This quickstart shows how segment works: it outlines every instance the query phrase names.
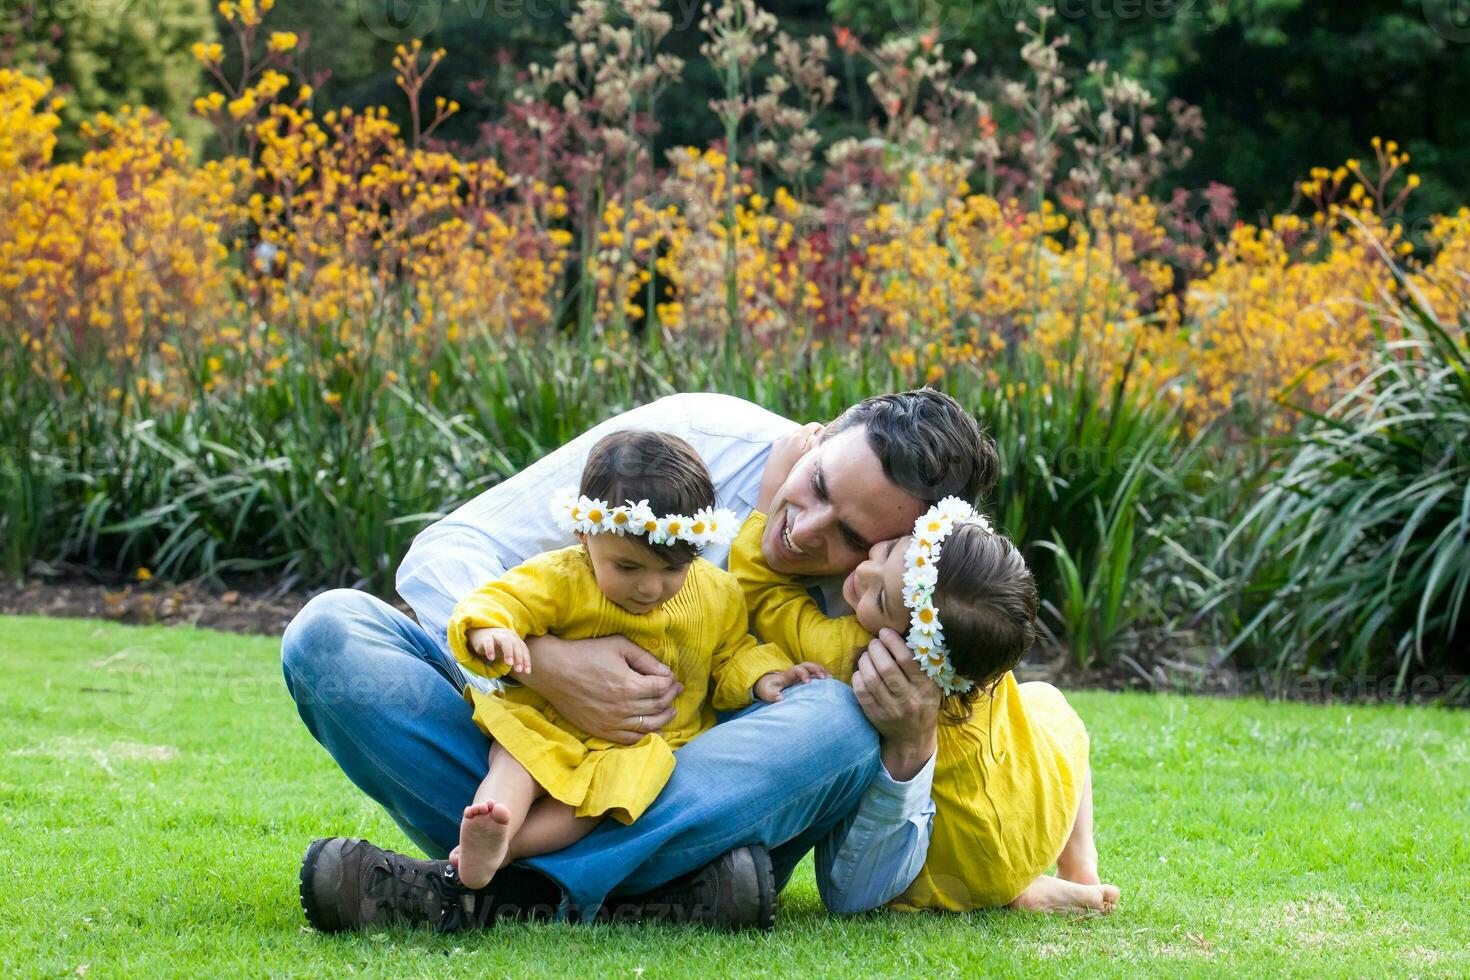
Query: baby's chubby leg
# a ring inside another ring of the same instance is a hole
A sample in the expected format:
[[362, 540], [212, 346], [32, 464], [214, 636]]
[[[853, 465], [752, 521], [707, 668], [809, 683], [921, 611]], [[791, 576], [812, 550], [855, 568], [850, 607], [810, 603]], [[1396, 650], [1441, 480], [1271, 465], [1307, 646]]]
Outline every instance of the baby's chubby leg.
[[598, 817], [577, 817], [575, 808], [547, 795], [536, 801], [521, 828], [512, 841], [508, 858], [512, 861], [558, 851], [580, 840], [593, 830], [602, 819]]
[[508, 862], [511, 842], [517, 836], [533, 804], [544, 792], [527, 770], [513, 756], [495, 744], [490, 751], [488, 774], [477, 791], [473, 803], [464, 809], [461, 825], [460, 844], [451, 858], [457, 865], [462, 882], [469, 888], [482, 888], [491, 881], [495, 873]]

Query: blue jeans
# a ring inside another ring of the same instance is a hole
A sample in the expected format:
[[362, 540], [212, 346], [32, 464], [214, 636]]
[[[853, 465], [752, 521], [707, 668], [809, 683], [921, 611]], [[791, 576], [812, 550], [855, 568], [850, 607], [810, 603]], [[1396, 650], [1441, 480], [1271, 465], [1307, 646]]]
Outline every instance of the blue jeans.
[[[855, 808], [879, 764], [877, 736], [863, 716], [849, 687], [836, 681], [815, 681], [787, 691], [781, 703], [753, 705], [676, 751], [676, 771], [654, 804], [631, 826], [605, 820], [591, 834], [565, 850], [525, 861], [561, 885], [566, 905], [588, 917], [608, 895], [646, 892], [705, 865], [736, 846], [759, 843], [770, 849], [779, 888], [783, 886], [802, 857]], [[308, 729], [361, 790], [379, 803], [426, 854], [441, 858], [458, 842], [461, 814], [487, 772], [490, 741], [473, 722], [471, 706], [463, 699], [464, 676], [458, 664], [413, 620], [367, 593], [336, 589], [313, 598], [290, 624], [281, 643], [285, 682]]]

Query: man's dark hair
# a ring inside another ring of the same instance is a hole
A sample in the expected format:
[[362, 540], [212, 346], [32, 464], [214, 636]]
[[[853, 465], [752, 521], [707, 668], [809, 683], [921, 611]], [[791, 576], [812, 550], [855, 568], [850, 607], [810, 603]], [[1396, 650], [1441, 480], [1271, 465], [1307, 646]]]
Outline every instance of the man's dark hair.
[[855, 426], [863, 426], [868, 441], [889, 480], [909, 494], [930, 505], [951, 494], [973, 502], [993, 487], [999, 472], [998, 452], [992, 439], [983, 432], [974, 418], [951, 396], [927, 387], [910, 391], [870, 397], [847, 409], [823, 430], [824, 439]]
[[[715, 506], [716, 494], [707, 467], [693, 447], [677, 436], [645, 430], [620, 430], [603, 437], [591, 449], [583, 470], [579, 492], [584, 496], [603, 500], [613, 507], [645, 500], [655, 515], [681, 514], [693, 516], [698, 510]], [[674, 565], [689, 564], [701, 552], [696, 546], [680, 540], [666, 545], [653, 545], [639, 535], [634, 539]]]

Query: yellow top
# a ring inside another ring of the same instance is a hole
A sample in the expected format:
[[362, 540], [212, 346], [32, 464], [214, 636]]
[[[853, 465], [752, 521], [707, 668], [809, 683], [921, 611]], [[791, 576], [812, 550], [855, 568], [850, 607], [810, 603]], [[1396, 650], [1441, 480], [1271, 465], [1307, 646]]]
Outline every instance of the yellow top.
[[526, 767], [551, 796], [576, 807], [580, 816], [608, 814], [629, 823], [655, 797], [674, 768], [672, 751], [715, 725], [715, 710], [731, 710], [749, 705], [751, 687], [763, 674], [791, 667], [791, 661], [778, 646], [759, 643], [748, 631], [746, 605], [735, 577], [702, 559], [695, 559], [680, 592], [657, 609], [642, 615], [630, 613], [607, 599], [598, 588], [586, 549], [578, 545], [534, 556], [457, 603], [447, 634], [455, 657], [468, 669], [487, 677], [499, 677], [508, 670], [502, 661], [485, 662], [466, 647], [466, 631], [477, 627], [501, 627], [527, 638], [550, 633], [568, 641], [621, 634], [669, 666], [685, 690], [674, 700], [675, 718], [660, 733], [648, 735], [634, 746], [623, 746], [592, 737], [561, 716], [547, 700], [523, 685], [487, 695], [469, 686], [465, 692], [481, 728]]
[[[934, 909], [956, 911], [1006, 905], [1053, 865], [1070, 833], [1087, 764], [1087, 735], [1081, 721], [1054, 686], [1038, 683], [1019, 685], [1009, 671], [990, 695], [982, 695], [968, 720], [957, 724], [940, 723], [932, 797], [936, 809], [926, 861], [917, 878], [890, 906], [902, 910]], [[815, 661], [850, 683], [857, 657], [872, 638], [854, 616], [827, 617], [799, 582], [770, 568], [759, 549], [766, 516], [753, 512], [732, 545], [730, 565], [746, 595], [753, 629], [764, 639], [780, 644], [794, 659]]]

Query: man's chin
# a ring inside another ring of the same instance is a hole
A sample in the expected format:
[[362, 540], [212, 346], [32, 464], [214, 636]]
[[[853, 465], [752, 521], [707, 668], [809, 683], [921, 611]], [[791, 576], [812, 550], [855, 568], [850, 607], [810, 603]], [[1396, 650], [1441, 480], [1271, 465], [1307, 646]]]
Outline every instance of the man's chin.
[[773, 570], [781, 574], [797, 574], [790, 567], [788, 563], [781, 558], [773, 554], [773, 548], [763, 541], [761, 547], [762, 556], [766, 564]]
[[767, 564], [776, 572], [787, 575], [803, 575], [808, 574], [799, 563], [794, 563], [775, 553], [775, 546], [762, 541], [762, 554]]
[[774, 547], [768, 546], [763, 542], [762, 547], [762, 553], [766, 562], [772, 569], [780, 574], [807, 577], [823, 577], [837, 573], [810, 561], [795, 561], [789, 560], [778, 554], [774, 554]]

